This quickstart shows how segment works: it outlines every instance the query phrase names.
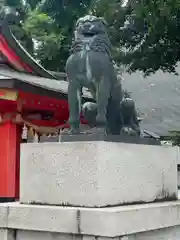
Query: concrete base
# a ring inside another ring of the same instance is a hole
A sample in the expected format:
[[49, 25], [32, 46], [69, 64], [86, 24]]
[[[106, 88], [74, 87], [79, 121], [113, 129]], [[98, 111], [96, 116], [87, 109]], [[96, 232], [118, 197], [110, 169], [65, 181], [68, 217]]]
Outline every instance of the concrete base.
[[149, 231], [144, 233], [125, 236], [112, 238], [104, 237], [98, 237], [82, 235], [82, 236], [67, 234], [63, 234], [51, 233], [43, 232], [23, 231], [17, 231], [17, 236], [16, 240], [65, 240], [96, 240], [94, 239], [101, 240], [179, 240], [180, 238], [180, 226], [176, 227], [167, 228], [162, 230]]
[[[26, 205], [15, 203], [10, 203], [6, 205], [0, 205], [0, 211], [2, 207], [4, 214], [0, 216], [0, 239], [5, 240], [76, 240], [147, 240], [180, 240], [180, 201], [174, 202], [144, 204], [131, 206], [115, 207], [98, 209], [92, 208], [82, 208], [43, 206]], [[8, 211], [4, 211], [5, 208]]]
[[127, 240], [179, 240], [180, 238], [180, 226], [176, 226], [176, 227], [167, 228], [159, 230], [144, 232], [146, 233], [135, 234], [128, 238]]
[[133, 144], [117, 142], [94, 141], [88, 142], [82, 142], [50, 143], [36, 143], [22, 144], [21, 147], [20, 203], [32, 203], [54, 205], [97, 207], [112, 206], [158, 201], [164, 201], [177, 199], [177, 149], [170, 146], [157, 146]]
[[6, 229], [0, 228], [0, 240], [17, 240], [15, 239], [16, 235], [15, 237], [15, 231], [13, 230]]

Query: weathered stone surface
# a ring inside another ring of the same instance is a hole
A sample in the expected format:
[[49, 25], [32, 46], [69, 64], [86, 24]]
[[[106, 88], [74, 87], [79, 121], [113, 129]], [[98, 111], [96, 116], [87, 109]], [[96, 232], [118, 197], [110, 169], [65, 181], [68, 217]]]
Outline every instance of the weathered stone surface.
[[157, 203], [145, 204], [128, 206], [104, 208], [76, 208], [52, 206], [28, 205], [13, 203], [9, 203], [9, 211], [7, 215], [9, 229], [15, 229], [37, 231], [48, 232], [78, 234], [76, 235], [82, 234], [86, 236], [97, 236], [108, 237], [125, 236], [130, 235], [135, 233], [146, 232], [153, 230], [165, 228], [180, 225], [180, 217], [179, 213], [180, 209], [180, 201], [173, 201], [175, 202]]
[[0, 240], [16, 240], [15, 237], [15, 235], [14, 230], [12, 230], [0, 228]]
[[[117, 237], [113, 238], [105, 237], [100, 237], [81, 235], [75, 235], [58, 233], [43, 232], [29, 231], [23, 231], [19, 230], [18, 232], [17, 230], [17, 240], [129, 240], [131, 239], [127, 236], [128, 237]], [[132, 240], [134, 240], [133, 238]]]
[[[4, 234], [5, 232], [5, 238], [1, 238], [1, 240], [96, 240], [146, 240], [179, 240], [180, 234], [180, 226], [176, 226], [176, 227], [165, 228], [163, 229], [145, 232], [143, 233], [139, 233], [131, 235], [124, 236], [112, 238], [110, 237], [100, 237], [81, 235], [75, 235], [59, 233], [55, 233], [38, 231], [27, 231], [17, 230], [16, 239], [9, 233], [10, 231], [6, 230], [0, 231], [0, 235], [2, 231]], [[9, 238], [6, 238], [7, 234], [8, 234]]]
[[[150, 231], [144, 233], [140, 233], [134, 234], [132, 240], [179, 240], [180, 238], [180, 226], [175, 226], [177, 227], [165, 228], [160, 230]], [[129, 238], [128, 240], [130, 240]]]
[[1, 203], [0, 206], [0, 228], [7, 228], [8, 222], [8, 203]]
[[[7, 213], [8, 225], [8, 229], [17, 229], [21, 231], [16, 231], [18, 240], [18, 236], [24, 236], [26, 230], [29, 237], [34, 237], [36, 232], [39, 240], [41, 235], [45, 238], [53, 236], [53, 240], [58, 239], [60, 235], [64, 239], [69, 236], [83, 237], [83, 240], [92, 240], [100, 237], [100, 240], [109, 238], [113, 238], [113, 240], [117, 240], [117, 237], [121, 236], [120, 239], [127, 240], [140, 240], [145, 239], [152, 240], [156, 239], [160, 240], [162, 236], [166, 236], [165, 232], [166, 230], [168, 238], [163, 238], [170, 240], [173, 235], [178, 236], [180, 225], [180, 202], [178, 201], [171, 202], [144, 204], [128, 206], [104, 208], [76, 208], [52, 206], [40, 206], [28, 205], [13, 203], [9, 203], [9, 212]], [[0, 224], [0, 230], [4, 229]], [[75, 214], [71, 214], [73, 210]], [[4, 236], [1, 232], [0, 236]], [[23, 238], [21, 239], [25, 240], [27, 239]], [[0, 208], [2, 207], [0, 203]]]
[[127, 206], [117, 207], [102, 209], [84, 209], [80, 212], [81, 218], [81, 226], [80, 224], [81, 233], [90, 235], [115, 237], [116, 236], [123, 236], [130, 235], [136, 233], [145, 232], [157, 229], [168, 228], [168, 227], [180, 225], [180, 217], [179, 213], [180, 209], [180, 201], [174, 202], [158, 203], [154, 203], [138, 205]]
[[[165, 228], [160, 230], [148, 231], [143, 233], [139, 233], [131, 235], [118, 237], [113, 238], [107, 237], [99, 237], [83, 235], [76, 235], [57, 233], [44, 232], [30, 231], [24, 231], [18, 230], [17, 232], [17, 236], [16, 240], [179, 240], [180, 236], [180, 226], [176, 226], [176, 227]], [[11, 240], [9, 237], [9, 239], [5, 238], [5, 240]]]
[[35, 144], [37, 143], [22, 144], [21, 149], [21, 162], [20, 201], [23, 203], [35, 203], [55, 205], [98, 207], [129, 204], [135, 203], [152, 202], [158, 200], [169, 200], [176, 199], [177, 195], [177, 155], [176, 148], [159, 146], [128, 144], [113, 142], [96, 141], [92, 142], [45, 143]]
[[17, 231], [17, 240], [82, 240], [82, 238], [81, 236], [77, 236], [70, 234], [57, 233], [47, 232], [28, 231], [24, 231], [21, 230]]
[[37, 231], [44, 231], [70, 233], [78, 233], [77, 222], [77, 209], [73, 208], [67, 208], [47, 206], [39, 206], [19, 204], [15, 204], [11, 203], [13, 204], [9, 204], [8, 225], [9, 228], [17, 229], [21, 229], [23, 230], [25, 229]]

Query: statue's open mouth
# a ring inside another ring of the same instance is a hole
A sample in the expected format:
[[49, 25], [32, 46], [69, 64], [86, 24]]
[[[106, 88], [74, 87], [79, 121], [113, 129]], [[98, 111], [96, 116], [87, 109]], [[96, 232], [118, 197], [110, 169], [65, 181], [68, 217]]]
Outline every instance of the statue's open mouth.
[[92, 32], [86, 32], [82, 34], [86, 37], [92, 37], [96, 34]]

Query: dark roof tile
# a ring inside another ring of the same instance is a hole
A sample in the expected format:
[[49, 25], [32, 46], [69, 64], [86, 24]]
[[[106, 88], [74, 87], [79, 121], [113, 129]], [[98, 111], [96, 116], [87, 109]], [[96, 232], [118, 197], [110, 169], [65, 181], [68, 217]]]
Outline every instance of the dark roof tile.
[[[136, 104], [137, 109], [142, 113], [143, 120], [140, 126], [159, 135], [169, 135], [169, 131], [174, 130], [180, 130], [180, 77], [172, 74], [167, 73], [163, 73], [160, 71], [155, 74], [145, 78], [143, 76], [139, 71], [131, 75], [127, 74], [128, 73], [123, 74], [123, 79], [122, 84], [124, 89], [125, 88], [129, 91]], [[177, 70], [180, 74], [180, 66], [178, 66]]]

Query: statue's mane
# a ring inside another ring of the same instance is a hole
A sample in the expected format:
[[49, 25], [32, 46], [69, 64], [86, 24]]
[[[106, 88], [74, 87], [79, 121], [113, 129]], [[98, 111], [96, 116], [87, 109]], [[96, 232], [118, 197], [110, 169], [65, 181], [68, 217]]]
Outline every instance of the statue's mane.
[[106, 27], [107, 25], [107, 23], [104, 18], [91, 15], [86, 15], [86, 16], [79, 18], [76, 23], [76, 26], [77, 28], [80, 23], [91, 22], [102, 22]]
[[81, 51], [85, 45], [89, 43], [89, 46], [92, 51], [97, 52], [106, 52], [110, 57], [111, 55], [111, 46], [106, 27], [106, 23], [104, 19], [103, 18], [91, 15], [86, 15], [86, 16], [79, 18], [75, 26], [74, 37], [71, 48], [71, 53]]

